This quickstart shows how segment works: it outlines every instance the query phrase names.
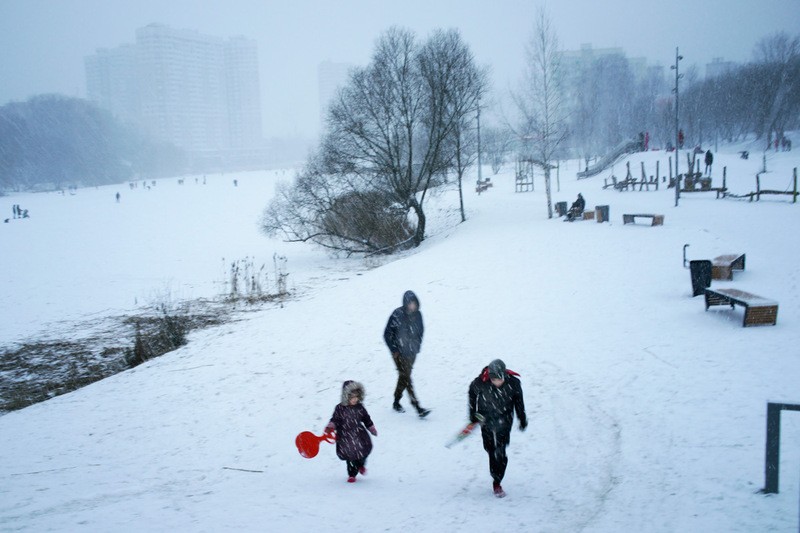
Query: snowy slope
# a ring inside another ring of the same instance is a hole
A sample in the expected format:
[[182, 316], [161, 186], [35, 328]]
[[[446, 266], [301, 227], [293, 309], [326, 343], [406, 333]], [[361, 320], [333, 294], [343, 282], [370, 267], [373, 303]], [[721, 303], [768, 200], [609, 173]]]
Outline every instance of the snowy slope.
[[[0, 530], [231, 530], [302, 531], [346, 525], [349, 530], [490, 531], [793, 531], [797, 528], [800, 421], [785, 415], [780, 496], [754, 495], [763, 483], [765, 401], [772, 399], [800, 402], [799, 249], [793, 236], [800, 220], [800, 204], [714, 200], [714, 195], [685, 196], [676, 210], [671, 191], [622, 193], [600, 190], [603, 176], [578, 182], [562, 167], [560, 199], [570, 201], [581, 191], [590, 205], [610, 204], [612, 223], [547, 221], [542, 193], [514, 194], [511, 174], [497, 176], [494, 188], [479, 197], [468, 192], [469, 222], [426, 241], [422, 247], [383, 267], [333, 280], [282, 308], [265, 310], [247, 321], [195, 333], [188, 347], [73, 393], [0, 418]], [[443, 445], [465, 420], [468, 382], [495, 356], [521, 373], [531, 425], [526, 433], [513, 432], [505, 500], [491, 498], [487, 459], [476, 437], [449, 451]], [[303, 429], [321, 430], [334, 408], [344, 379], [358, 379], [367, 386], [366, 405], [379, 431], [367, 477], [352, 486], [345, 483], [345, 468], [328, 445], [313, 461], [300, 458], [293, 437]], [[705, 310], [700, 297], [692, 299], [688, 271], [682, 268], [681, 248], [688, 242], [690, 258], [710, 258], [725, 252], [747, 252], [747, 270], [718, 285], [749, 290], [781, 302], [777, 327], [741, 328], [741, 310]], [[395, 372], [380, 336], [387, 317], [407, 288], [418, 291], [427, 333], [414, 376], [420, 399], [435, 412], [425, 421], [390, 411]], [[732, 154], [717, 154], [717, 171], [729, 164], [729, 187], [750, 190], [760, 161], [742, 161]], [[621, 214], [632, 211], [665, 213], [664, 227], [622, 226]], [[770, 157], [775, 180], [786, 178], [799, 157], [781, 153]], [[629, 158], [636, 169], [642, 155]], [[263, 245], [253, 237], [248, 247]]]

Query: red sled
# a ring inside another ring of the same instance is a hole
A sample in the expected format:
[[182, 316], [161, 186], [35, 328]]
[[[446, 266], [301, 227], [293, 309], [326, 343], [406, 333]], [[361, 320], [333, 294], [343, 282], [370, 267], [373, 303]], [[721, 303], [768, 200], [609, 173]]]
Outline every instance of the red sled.
[[295, 442], [298, 451], [302, 457], [309, 459], [315, 457], [319, 452], [319, 447], [321, 442], [333, 443], [337, 439], [333, 433], [326, 433], [321, 436], [318, 436], [309, 431], [304, 431], [297, 435]]

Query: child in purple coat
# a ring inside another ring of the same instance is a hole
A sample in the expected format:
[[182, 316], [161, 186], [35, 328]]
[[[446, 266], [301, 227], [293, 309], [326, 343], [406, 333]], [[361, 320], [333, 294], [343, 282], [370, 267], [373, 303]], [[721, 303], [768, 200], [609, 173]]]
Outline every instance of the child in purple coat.
[[348, 478], [348, 483], [355, 483], [357, 474], [366, 475], [365, 462], [372, 449], [372, 443], [368, 432], [377, 437], [377, 431], [366, 409], [362, 403], [365, 393], [363, 385], [352, 380], [344, 381], [342, 390], [341, 403], [337, 405], [331, 418], [325, 429], [325, 433], [336, 432], [336, 446], [337, 456], [347, 464]]

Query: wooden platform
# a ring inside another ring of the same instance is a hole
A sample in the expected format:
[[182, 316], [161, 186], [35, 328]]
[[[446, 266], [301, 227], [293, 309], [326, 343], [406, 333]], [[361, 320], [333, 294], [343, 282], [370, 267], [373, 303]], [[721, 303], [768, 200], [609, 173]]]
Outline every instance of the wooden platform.
[[714, 289], [706, 288], [705, 293], [706, 312], [711, 306], [724, 305], [730, 305], [732, 309], [739, 305], [745, 308], [743, 323], [743, 327], [758, 325], [775, 325], [777, 320], [778, 306], [777, 302], [743, 291], [736, 289]]
[[714, 258], [712, 262], [712, 279], [717, 280], [733, 280], [733, 270], [741, 271], [745, 271], [745, 254], [726, 254]]

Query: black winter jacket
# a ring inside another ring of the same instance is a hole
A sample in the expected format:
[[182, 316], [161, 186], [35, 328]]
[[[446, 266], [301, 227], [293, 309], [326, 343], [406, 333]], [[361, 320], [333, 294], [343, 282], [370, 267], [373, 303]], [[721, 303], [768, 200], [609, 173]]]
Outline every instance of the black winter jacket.
[[507, 431], [511, 429], [515, 412], [521, 426], [527, 426], [527, 420], [521, 383], [515, 372], [507, 370], [507, 377], [501, 387], [495, 387], [490, 381], [487, 367], [482, 372], [471, 384], [469, 388], [469, 417], [471, 422], [478, 422], [478, 413], [484, 417], [482, 424], [483, 429], [495, 431]]
[[[391, 353], [399, 353], [405, 357], [414, 357], [420, 352], [424, 330], [423, 317], [419, 309], [420, 305], [417, 296], [411, 291], [407, 291], [403, 297], [403, 305], [395, 310], [391, 315], [387, 323], [384, 333], [384, 340]], [[412, 313], [408, 313], [408, 306], [413, 300], [417, 305], [417, 310]]]

